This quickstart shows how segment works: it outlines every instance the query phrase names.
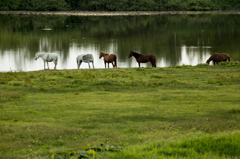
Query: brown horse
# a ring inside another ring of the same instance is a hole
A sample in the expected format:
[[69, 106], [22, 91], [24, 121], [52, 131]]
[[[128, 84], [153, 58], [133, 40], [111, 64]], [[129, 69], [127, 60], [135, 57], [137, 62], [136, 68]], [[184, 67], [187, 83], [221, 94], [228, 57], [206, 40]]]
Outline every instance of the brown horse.
[[109, 63], [112, 63], [114, 69], [115, 66], [117, 69], [117, 55], [113, 54], [108, 55], [110, 54], [106, 53], [103, 53], [105, 52], [101, 51], [99, 57], [100, 60], [102, 56], [103, 58], [104, 56], [105, 69], [106, 67], [106, 63], [108, 63], [108, 69], [109, 67]]
[[216, 62], [218, 65], [218, 62], [225, 61], [231, 61], [229, 55], [225, 53], [216, 53], [212, 55], [211, 56], [211, 57], [205, 62], [209, 64], [212, 60], [214, 64], [214, 66]]
[[155, 56], [150, 54], [148, 55], [144, 55], [137, 53], [133, 51], [130, 51], [129, 56], [129, 58], [133, 56], [135, 57], [137, 62], [138, 62], [139, 67], [140, 67], [140, 63], [146, 63], [150, 61], [152, 65], [152, 67], [156, 67], [156, 60]]

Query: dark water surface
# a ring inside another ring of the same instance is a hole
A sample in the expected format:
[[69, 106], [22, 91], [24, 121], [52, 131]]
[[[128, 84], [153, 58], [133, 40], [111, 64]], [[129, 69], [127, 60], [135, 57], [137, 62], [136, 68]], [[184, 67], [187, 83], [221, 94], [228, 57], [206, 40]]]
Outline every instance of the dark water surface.
[[[95, 59], [94, 63], [96, 68], [104, 68], [103, 59], [99, 59], [99, 51], [117, 54], [118, 58], [118, 67], [122, 68], [131, 67], [138, 67], [134, 58], [128, 59], [128, 55], [130, 50], [138, 52], [142, 54], [154, 54], [157, 59], [157, 67], [165, 67], [175, 65], [195, 65], [206, 62], [210, 55], [216, 52], [221, 53], [228, 53], [233, 60], [240, 60], [239, 54], [240, 48], [240, 15], [215, 14], [161, 15], [129, 16], [68, 16], [46, 15], [20, 15], [0, 14], [0, 71], [31, 71], [43, 69], [43, 63], [42, 59], [34, 60], [34, 57], [37, 52], [59, 53], [59, 61], [57, 69], [77, 69], [76, 56], [80, 54], [92, 53]], [[80, 68], [88, 68], [87, 64], [83, 63]], [[142, 67], [150, 66], [150, 63], [141, 65]], [[50, 69], [54, 67], [53, 63], [49, 63]]]

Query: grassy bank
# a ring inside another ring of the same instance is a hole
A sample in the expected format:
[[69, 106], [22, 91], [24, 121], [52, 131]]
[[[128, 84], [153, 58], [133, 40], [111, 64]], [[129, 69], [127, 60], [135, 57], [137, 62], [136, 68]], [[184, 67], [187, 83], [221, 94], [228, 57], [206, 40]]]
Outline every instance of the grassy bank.
[[[71, 154], [79, 155], [79, 151], [72, 150], [85, 150], [90, 147], [103, 145], [101, 147], [116, 146], [123, 146], [122, 152], [114, 153], [101, 153], [99, 157], [106, 156], [113, 158], [171, 158], [183, 157], [196, 158], [200, 156], [208, 158], [236, 158], [240, 156], [239, 134], [240, 124], [240, 62], [230, 62], [215, 66], [210, 66], [203, 64], [196, 66], [177, 66], [166, 68], [133, 68], [81, 70], [50, 70], [31, 72], [8, 72], [0, 73], [0, 158], [33, 158], [38, 156], [47, 157], [57, 156], [56, 152], [66, 152], [58, 154], [67, 156]], [[96, 153], [96, 149], [89, 151], [92, 155]]]

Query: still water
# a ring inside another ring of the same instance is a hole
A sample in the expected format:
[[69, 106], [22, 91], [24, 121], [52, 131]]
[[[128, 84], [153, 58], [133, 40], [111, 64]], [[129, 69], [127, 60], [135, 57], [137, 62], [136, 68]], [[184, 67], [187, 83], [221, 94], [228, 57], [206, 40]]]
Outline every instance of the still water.
[[[60, 58], [56, 69], [77, 69], [76, 58], [79, 54], [91, 53], [94, 57], [94, 62], [95, 68], [104, 68], [103, 59], [99, 59], [99, 52], [102, 51], [109, 53], [115, 53], [118, 57], [118, 68], [135, 67], [139, 67], [134, 58], [128, 59], [128, 55], [130, 50], [144, 54], [152, 54], [156, 56], [157, 62], [157, 67], [166, 67], [176, 65], [195, 65], [206, 62], [210, 55], [216, 52], [221, 53], [228, 53], [233, 60], [240, 60], [239, 54], [240, 44], [240, 15], [203, 14], [197, 15], [162, 15], [140, 16], [94, 16], [88, 17], [74, 16], [20, 15], [0, 15], [0, 72], [13, 71], [29, 71], [42, 70], [44, 65], [42, 59], [34, 60], [35, 53], [41, 52], [58, 53]], [[82, 63], [81, 68], [88, 68], [88, 64]], [[54, 67], [54, 63], [49, 63], [50, 70]], [[151, 66], [149, 62], [148, 64], [141, 64], [142, 67]]]

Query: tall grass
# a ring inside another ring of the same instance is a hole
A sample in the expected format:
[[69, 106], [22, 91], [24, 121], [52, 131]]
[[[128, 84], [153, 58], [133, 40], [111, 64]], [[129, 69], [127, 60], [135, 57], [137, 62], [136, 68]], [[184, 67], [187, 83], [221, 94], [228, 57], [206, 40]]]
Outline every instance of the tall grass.
[[177, 142], [165, 143], [161, 142], [157, 142], [149, 146], [144, 147], [137, 147], [129, 148], [117, 153], [111, 154], [104, 155], [107, 158], [149, 158], [147, 159], [154, 158], [185, 158], [190, 159], [209, 158], [239, 158], [240, 155], [239, 132], [229, 133], [231, 134], [218, 135], [210, 136], [201, 134], [196, 137], [192, 138], [191, 137]]

